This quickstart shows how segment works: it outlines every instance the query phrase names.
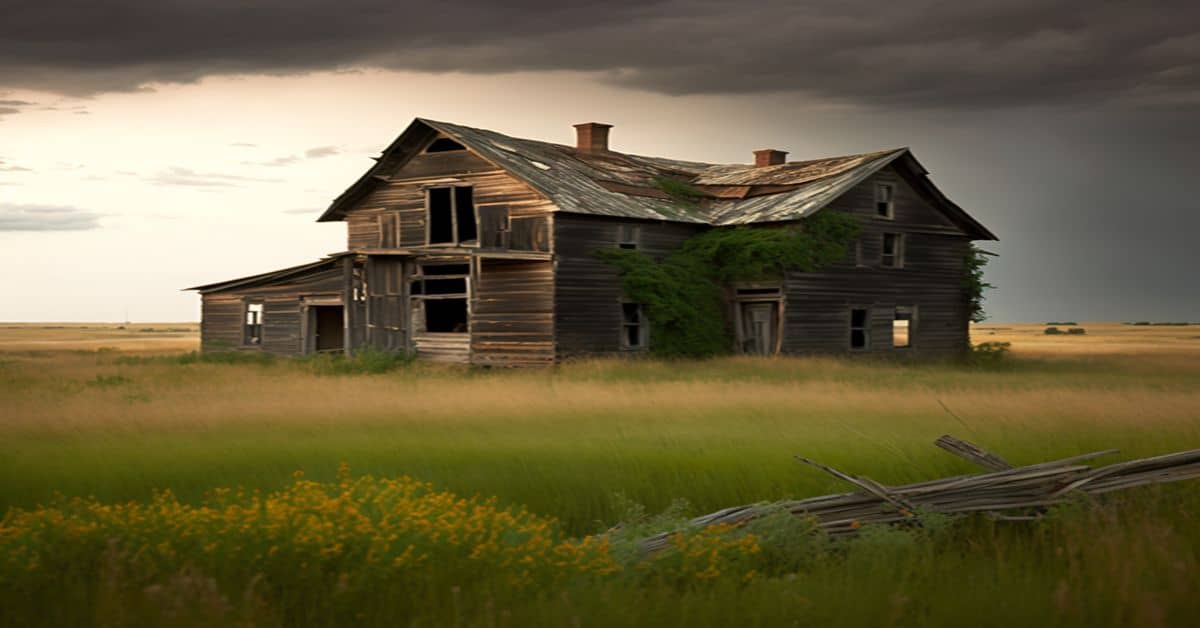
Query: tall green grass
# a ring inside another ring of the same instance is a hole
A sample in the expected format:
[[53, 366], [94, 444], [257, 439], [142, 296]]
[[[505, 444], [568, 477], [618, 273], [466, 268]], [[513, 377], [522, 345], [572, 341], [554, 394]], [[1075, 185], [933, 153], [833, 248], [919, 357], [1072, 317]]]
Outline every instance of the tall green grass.
[[[275, 491], [289, 486], [297, 469], [316, 481], [335, 481], [339, 464], [380, 477], [408, 475], [460, 494], [486, 496], [558, 521], [564, 535], [577, 537], [602, 531], [628, 516], [629, 500], [657, 513], [683, 498], [693, 515], [736, 504], [845, 491], [849, 487], [791, 460], [796, 453], [893, 485], [975, 470], [930, 444], [946, 432], [972, 440], [1020, 465], [1118, 446], [1126, 458], [1200, 446], [1200, 364], [1181, 356], [1099, 356], [1058, 359], [1001, 358], [978, 365], [873, 362], [820, 359], [585, 362], [546, 371], [478, 371], [404, 362], [381, 368], [319, 369], [305, 362], [228, 363], [175, 359], [128, 359], [110, 353], [8, 354], [0, 370], [0, 510], [27, 509], [63, 496], [94, 496], [102, 502], [149, 501], [157, 490], [171, 490], [183, 503], [196, 504], [216, 486]], [[621, 579], [551, 583], [521, 594], [493, 585], [428, 592], [418, 599], [381, 582], [360, 618], [298, 613], [299, 624], [526, 625], [1014, 625], [1174, 625], [1199, 609], [1191, 586], [1198, 574], [1200, 492], [1194, 484], [1141, 490], [1084, 505], [1033, 525], [969, 520], [936, 535], [882, 533], [841, 549], [815, 552], [792, 572], [747, 584], [730, 578], [699, 584], [633, 582]], [[83, 609], [109, 603], [77, 591]], [[221, 595], [236, 601], [242, 591], [227, 589]]]

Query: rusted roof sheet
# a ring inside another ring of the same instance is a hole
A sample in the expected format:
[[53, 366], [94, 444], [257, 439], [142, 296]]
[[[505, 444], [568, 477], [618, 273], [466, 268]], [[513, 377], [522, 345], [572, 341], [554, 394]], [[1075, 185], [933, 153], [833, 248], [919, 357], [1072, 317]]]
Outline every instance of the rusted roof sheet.
[[420, 119], [425, 124], [459, 141], [492, 163], [521, 179], [536, 191], [554, 202], [562, 212], [684, 222], [708, 223], [704, 213], [671, 200], [613, 192], [603, 186], [599, 181], [610, 181], [621, 184], [646, 187], [653, 186], [655, 177], [669, 176], [682, 177], [694, 176], [708, 165], [703, 164], [644, 158], [615, 152], [598, 155], [578, 155], [574, 148], [546, 142], [511, 137], [492, 131], [436, 121]]
[[[760, 167], [747, 164], [709, 164], [613, 152], [580, 154], [574, 147], [509, 136], [489, 130], [419, 118], [383, 153], [378, 163], [330, 206], [320, 220], [335, 220], [388, 169], [406, 160], [403, 151], [413, 149], [430, 129], [453, 138], [523, 182], [554, 203], [560, 211], [583, 214], [716, 225], [732, 225], [795, 220], [809, 216], [879, 170], [901, 158], [924, 179], [918, 183], [975, 236], [994, 240], [994, 236], [941, 194], [925, 176], [925, 172], [906, 148]], [[665, 192], [659, 181], [672, 178], [692, 186], [700, 196], [697, 202], [682, 202]]]

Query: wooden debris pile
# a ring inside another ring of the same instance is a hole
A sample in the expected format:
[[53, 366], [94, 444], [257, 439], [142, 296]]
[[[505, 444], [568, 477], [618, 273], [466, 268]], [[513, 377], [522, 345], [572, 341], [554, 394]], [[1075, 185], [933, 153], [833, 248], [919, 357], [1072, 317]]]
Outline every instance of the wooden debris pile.
[[[1200, 477], [1200, 450], [1186, 451], [1094, 468], [1082, 462], [1118, 452], [1109, 450], [1016, 468], [1001, 458], [965, 441], [945, 435], [934, 443], [943, 449], [988, 469], [988, 473], [953, 477], [894, 487], [885, 486], [867, 478], [853, 476], [808, 459], [797, 457], [798, 461], [814, 466], [858, 487], [859, 491], [770, 504], [764, 503], [727, 508], [692, 520], [689, 525], [700, 527], [718, 524], [737, 524], [783, 510], [795, 515], [814, 518], [820, 529], [835, 537], [854, 534], [859, 527], [867, 524], [917, 522], [921, 512], [949, 514], [984, 512], [1002, 520], [1035, 520], [1046, 507], [1065, 502], [1080, 494], [1095, 495], [1142, 485], [1172, 482]], [[642, 548], [653, 553], [670, 545], [669, 532], [642, 539]]]

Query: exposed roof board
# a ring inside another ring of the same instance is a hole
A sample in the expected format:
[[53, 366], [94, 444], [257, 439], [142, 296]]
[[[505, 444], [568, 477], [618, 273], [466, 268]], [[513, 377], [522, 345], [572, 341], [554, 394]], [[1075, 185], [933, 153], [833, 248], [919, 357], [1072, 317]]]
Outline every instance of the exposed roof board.
[[346, 252], [330, 255], [318, 261], [268, 272], [184, 289], [186, 291], [193, 290], [205, 294], [239, 288], [268, 284], [286, 279], [313, 273], [333, 266], [343, 257], [351, 253]]
[[[873, 174], [900, 159], [917, 181], [913, 183], [974, 237], [995, 240], [995, 236], [937, 190], [907, 148], [758, 167], [746, 164], [714, 164], [666, 159], [614, 152], [580, 153], [574, 147], [504, 135], [495, 131], [418, 118], [388, 147], [373, 168], [333, 202], [319, 220], [338, 220], [354, 201], [386, 179], [386, 175], [417, 152], [435, 132], [453, 138], [489, 162], [508, 172], [554, 203], [559, 211], [580, 214], [695, 223], [721, 226], [797, 220], [813, 214]], [[682, 202], [663, 192], [661, 179], [675, 179], [692, 187], [700, 195], [697, 203]]]

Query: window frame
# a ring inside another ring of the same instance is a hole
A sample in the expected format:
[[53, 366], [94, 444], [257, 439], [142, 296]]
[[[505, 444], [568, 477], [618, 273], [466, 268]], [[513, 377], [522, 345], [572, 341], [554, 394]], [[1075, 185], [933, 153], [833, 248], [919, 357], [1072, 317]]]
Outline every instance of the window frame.
[[[414, 271], [407, 279], [407, 290], [409, 301], [409, 308], [413, 333], [426, 334], [459, 333], [471, 333], [472, 325], [472, 274], [469, 262], [425, 262], [416, 264]], [[426, 304], [428, 300], [465, 300], [466, 308], [466, 328], [461, 332], [428, 332]], [[425, 280], [434, 281], [462, 280], [464, 291], [460, 292], [427, 294]], [[467, 266], [465, 273], [427, 273], [428, 267]]]
[[619, 223], [617, 226], [616, 244], [617, 248], [629, 250], [637, 250], [641, 248], [641, 225], [629, 223]]
[[864, 242], [862, 238], [860, 238], [855, 241], [854, 254], [854, 262], [856, 268], [869, 268], [869, 265], [865, 259]]
[[[856, 306], [852, 305], [847, 310], [847, 327], [848, 333], [847, 337], [848, 349], [853, 352], [861, 352], [870, 351], [871, 347], [871, 332], [872, 310], [869, 306]], [[854, 345], [854, 331], [862, 331], [864, 343], [860, 348]], [[857, 327], [854, 324], [854, 311], [860, 310], [864, 312], [862, 325]]]
[[[474, 186], [466, 183], [430, 185], [422, 188], [424, 195], [425, 247], [457, 247], [480, 248], [479, 233], [479, 204], [474, 196]], [[437, 189], [449, 189], [450, 210], [452, 240], [448, 242], [431, 242], [432, 220], [431, 191]], [[472, 213], [475, 225], [475, 239], [463, 242], [460, 238], [458, 203], [458, 188], [470, 188], [472, 192]]]
[[[874, 213], [876, 217], [888, 220], [894, 220], [895, 216], [895, 199], [896, 187], [894, 183], [888, 182], [877, 182], [875, 185], [875, 198]], [[880, 213], [880, 205], [886, 202], [886, 213]], [[886, 200], [884, 198], [883, 190], [887, 190], [886, 196]]]
[[[401, 248], [402, 219], [399, 211], [384, 211], [377, 215], [377, 225], [378, 237], [377, 242], [378, 248], [384, 249]], [[389, 230], [387, 225], [391, 221], [391, 238], [394, 245], [388, 247], [386, 234]]]
[[[885, 232], [881, 234], [880, 261], [880, 268], [901, 269], [905, 267], [905, 234], [897, 232]], [[888, 263], [887, 243], [888, 237], [893, 235], [895, 244], [893, 252], [890, 255], [892, 263]]]
[[[915, 346], [914, 339], [917, 326], [917, 317], [918, 307], [915, 305], [898, 305], [893, 308], [892, 337], [892, 349], [910, 349]], [[896, 345], [896, 321], [907, 320], [906, 344], [902, 345]], [[907, 310], [908, 318], [904, 319], [900, 318], [901, 310]]]
[[[650, 331], [644, 305], [627, 299], [623, 299], [618, 302], [620, 318], [619, 337], [620, 348], [624, 351], [644, 351], [648, 349], [649, 345]], [[630, 305], [635, 306], [637, 314], [637, 323], [626, 322], [625, 307]], [[639, 343], [635, 345], [629, 343], [628, 330], [631, 326], [638, 330], [638, 337]]]
[[[242, 326], [242, 346], [253, 347], [261, 347], [263, 343], [263, 323], [265, 316], [265, 302], [261, 299], [243, 299], [241, 322]], [[250, 314], [256, 314], [254, 323], [250, 322]], [[258, 333], [251, 334], [252, 329]], [[255, 306], [257, 306], [257, 310], [252, 310]]]

